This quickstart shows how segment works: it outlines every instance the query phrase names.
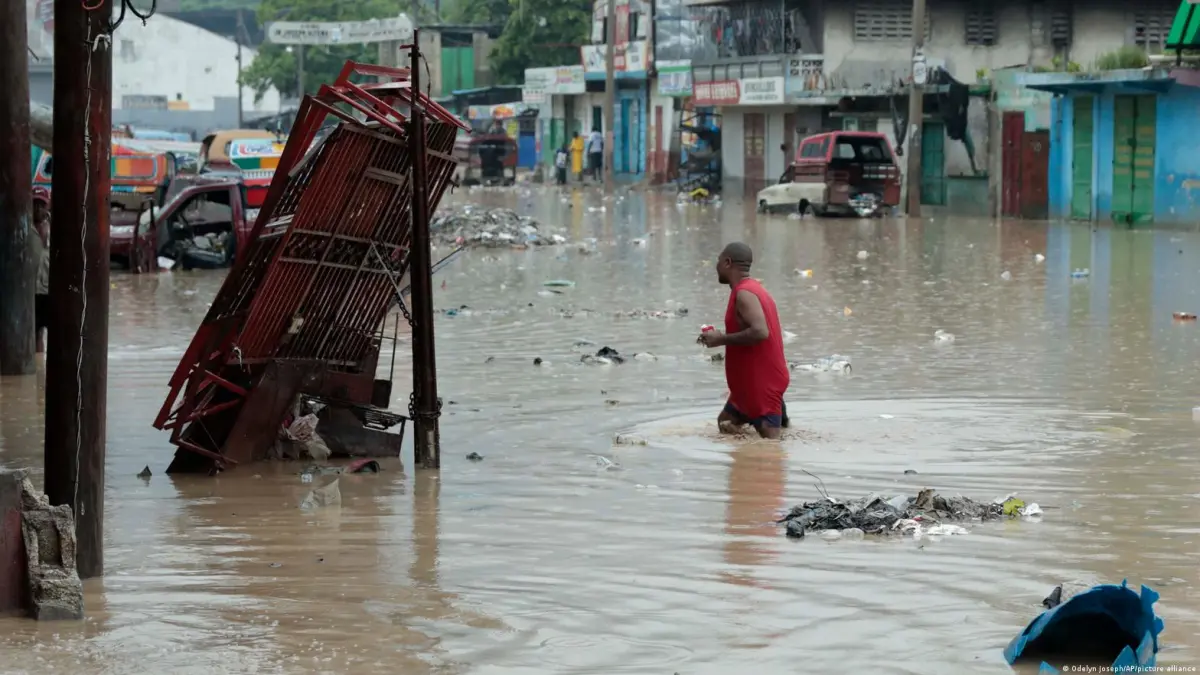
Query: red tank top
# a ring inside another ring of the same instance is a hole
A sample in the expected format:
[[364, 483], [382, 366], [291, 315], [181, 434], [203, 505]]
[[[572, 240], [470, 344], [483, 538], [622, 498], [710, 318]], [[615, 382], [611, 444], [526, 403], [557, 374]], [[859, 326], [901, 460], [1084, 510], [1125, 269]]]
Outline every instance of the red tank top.
[[732, 288], [725, 317], [725, 333], [732, 334], [744, 329], [737, 315], [736, 298], [738, 292], [743, 290], [753, 293], [761, 303], [770, 335], [767, 339], [753, 345], [744, 346], [726, 345], [725, 371], [730, 394], [729, 402], [743, 416], [754, 419], [767, 415], [781, 415], [783, 396], [790, 383], [790, 375], [783, 348], [783, 335], [775, 302], [763, 286], [755, 279], [744, 279]]

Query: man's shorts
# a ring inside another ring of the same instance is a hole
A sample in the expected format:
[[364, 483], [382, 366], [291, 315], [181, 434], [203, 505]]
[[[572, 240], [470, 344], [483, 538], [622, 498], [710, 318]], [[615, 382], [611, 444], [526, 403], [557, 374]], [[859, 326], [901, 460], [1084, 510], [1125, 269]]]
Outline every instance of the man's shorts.
[[771, 414], [756, 418], [749, 418], [736, 409], [733, 405], [727, 402], [724, 408], [724, 412], [728, 414], [736, 424], [743, 425], [747, 424], [757, 428], [759, 427], [776, 428], [787, 428], [789, 424], [786, 408], [786, 403], [781, 404], [781, 414]]

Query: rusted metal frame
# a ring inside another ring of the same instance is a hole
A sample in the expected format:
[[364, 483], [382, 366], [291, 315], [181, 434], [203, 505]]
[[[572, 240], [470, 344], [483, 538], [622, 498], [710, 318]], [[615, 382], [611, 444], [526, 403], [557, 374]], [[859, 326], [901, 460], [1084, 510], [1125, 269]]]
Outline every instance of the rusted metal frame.
[[412, 96], [412, 88], [395, 92], [396, 97], [408, 104], [410, 108], [414, 110], [421, 109], [425, 112], [427, 117], [432, 117], [439, 121], [454, 125], [465, 130], [471, 131], [470, 125], [464, 122], [451, 112], [422, 93], [417, 91], [417, 96]]
[[185, 440], [180, 439], [174, 443], [179, 447], [194, 452], [212, 460], [216, 463], [218, 469], [224, 469], [224, 464], [238, 465], [238, 461], [207, 449]]
[[[344, 88], [370, 103], [379, 109], [388, 111], [401, 123], [405, 122], [407, 118], [394, 107], [376, 96], [366, 89], [352, 82], [348, 82], [338, 88]], [[381, 111], [380, 114], [379, 122], [385, 122], [386, 118]]]
[[[330, 87], [328, 92], [323, 92], [338, 99], [344, 103], [358, 110], [370, 118], [374, 118], [382, 124], [400, 135], [403, 135], [401, 128], [393, 122], [380, 114], [355, 100], [343, 93]], [[353, 118], [352, 123], [356, 125], [362, 124], [357, 120]]]
[[[374, 250], [372, 242], [365, 251], [357, 269], [351, 277], [351, 287], [358, 284], [362, 277], [360, 273], [364, 271], [371, 254]], [[334, 324], [331, 322], [327, 325], [323, 336], [315, 352], [319, 354], [323, 352], [332, 331], [328, 329]], [[344, 304], [337, 309], [334, 315], [335, 318], [340, 317], [350, 305]], [[363, 172], [365, 178], [371, 169], [369, 168]], [[361, 191], [365, 181], [359, 183]], [[378, 219], [374, 226], [378, 227]], [[391, 304], [388, 303], [384, 305], [386, 307]]]
[[314, 99], [313, 104], [324, 109], [329, 113], [349, 123], [358, 124], [358, 121], [353, 116], [338, 109], [331, 104], [319, 99]]
[[343, 234], [337, 234], [327, 231], [321, 231], [302, 229], [294, 229], [293, 233], [309, 235], [316, 237], [329, 237], [355, 243], [366, 244], [374, 243], [391, 248], [401, 248], [399, 245], [386, 242], [381, 242], [377, 240], [349, 235]]
[[[172, 410], [182, 388], [184, 398], [179, 401], [178, 409], [181, 409], [191, 401], [200, 388], [194, 377], [198, 369], [207, 370], [210, 363], [218, 363], [223, 366], [226, 359], [220, 358], [232, 341], [232, 335], [238, 327], [234, 317], [203, 322], [170, 381], [171, 392], [153, 425], [160, 429]], [[204, 352], [210, 354], [205, 359]]]
[[360, 125], [343, 127], [345, 131], [359, 135], [366, 136], [387, 142], [396, 145], [407, 148], [407, 143], [406, 139], [382, 133], [371, 128]]
[[[331, 235], [324, 247], [318, 266], [318, 270], [309, 276], [308, 282], [299, 297], [298, 301], [293, 306], [293, 312], [298, 311], [304, 306], [310, 296], [319, 271], [320, 265], [326, 261], [332, 248], [336, 237]], [[334, 222], [334, 228], [330, 233], [335, 236], [344, 226], [345, 213], [354, 199], [361, 193], [363, 184], [360, 173], [359, 180], [355, 181], [355, 187], [340, 206], [337, 217]], [[279, 346], [277, 345], [275, 351], [278, 352]]]
[[209, 370], [205, 372], [205, 378], [201, 386], [205, 383], [212, 382], [233, 393], [245, 397], [250, 393], [245, 389], [223, 378]]
[[[283, 254], [287, 250], [291, 240], [291, 228], [289, 227], [271, 255], [271, 260], [267, 263], [263, 277], [259, 283], [247, 311], [247, 317], [258, 315], [266, 312], [267, 304], [275, 302], [280, 299], [267, 297], [269, 294], [256, 292], [269, 283], [276, 268], [275, 263]], [[298, 139], [294, 136], [290, 138], [284, 154], [287, 156], [289, 150], [293, 150], [293, 143]], [[329, 155], [323, 152], [321, 158], [322, 164], [332, 160]], [[296, 214], [300, 215], [300, 210], [303, 205], [303, 201], [298, 201], [296, 207]], [[256, 347], [260, 341], [259, 337], [256, 333], [254, 342]], [[310, 143], [312, 135], [306, 132], [303, 132], [308, 138]], [[319, 172], [322, 167], [318, 166], [313, 169]], [[335, 130], [330, 137], [331, 138], [339, 132]], [[307, 284], [311, 287], [312, 280], [311, 278]], [[312, 97], [306, 97], [306, 102], [310, 101]], [[313, 123], [315, 124], [320, 122], [319, 118]], [[300, 306], [296, 303], [292, 308]], [[275, 187], [273, 182], [272, 191]], [[265, 210], [267, 205], [263, 205]], [[274, 346], [277, 350], [278, 345]], [[299, 140], [303, 141], [303, 137]]]
[[[306, 95], [301, 102], [293, 128], [276, 169], [276, 172], [250, 236], [251, 239], [256, 239], [264, 224], [273, 216], [290, 178], [290, 171], [310, 145], [316, 129], [324, 118], [324, 114], [319, 115], [312, 103], [313, 99]], [[235, 268], [230, 271], [231, 278], [245, 266], [235, 261]], [[296, 131], [300, 132], [298, 139]]]
[[182, 423], [190, 423], [203, 417], [210, 416], [217, 413], [243, 405], [245, 401], [244, 397], [239, 399], [228, 401], [210, 407], [206, 407], [193, 411]]
[[[406, 79], [410, 77], [411, 72], [410, 68], [386, 66], [361, 62], [348, 61], [337, 78], [336, 83], [349, 82], [349, 74], [355, 74], [378, 77], [391, 77], [397, 79]], [[397, 45], [397, 50], [411, 49], [412, 44]]]
[[373, 167], [368, 167], [363, 174], [365, 178], [369, 178], [394, 185], [402, 190], [406, 190], [411, 188], [411, 184], [409, 176]]
[[[280, 262], [291, 264], [316, 266], [349, 271], [357, 271], [360, 269], [354, 266], [342, 263], [321, 262], [316, 260], [309, 260], [293, 258], [281, 258]], [[373, 274], [378, 274], [383, 273], [390, 274], [390, 272], [383, 270], [366, 269], [361, 271]]]

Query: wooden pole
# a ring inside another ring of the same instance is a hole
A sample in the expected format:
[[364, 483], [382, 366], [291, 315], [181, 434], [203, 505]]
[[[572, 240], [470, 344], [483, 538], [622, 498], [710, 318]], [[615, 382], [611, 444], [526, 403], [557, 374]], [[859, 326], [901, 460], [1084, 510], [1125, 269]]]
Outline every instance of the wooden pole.
[[615, 191], [614, 158], [614, 141], [616, 94], [615, 64], [616, 40], [616, 0], [607, 0], [606, 25], [606, 72], [603, 121], [605, 126], [604, 132], [603, 167], [606, 193], [611, 194]]
[[52, 196], [50, 306], [46, 363], [45, 488], [51, 503], [72, 505], [76, 521], [78, 572], [83, 579], [103, 574], [103, 529], [105, 476], [107, 365], [109, 297], [109, 230], [111, 126], [111, 39], [108, 22], [112, 16], [112, 0], [99, 0], [94, 7], [75, 0], [55, 0], [54, 157]]
[[[923, 110], [923, 87], [914, 75], [910, 86], [909, 103], [907, 119], [908, 126], [907, 191], [907, 214], [911, 217], [921, 217], [921, 166]], [[926, 5], [926, 0], [913, 0], [912, 27], [913, 58], [910, 66], [915, 66], [918, 56], [923, 54]]]
[[[426, 121], [420, 105], [413, 104], [411, 115], [411, 138], [412, 159], [411, 180], [412, 184], [410, 272], [413, 333], [412, 337], [413, 365], [413, 397], [411, 405], [414, 424], [414, 462], [419, 468], [440, 469], [440, 439], [439, 420], [441, 404], [438, 395], [434, 335], [434, 315], [432, 293], [432, 259], [426, 172]], [[415, 101], [421, 90], [420, 80], [421, 68], [418, 30], [414, 30], [411, 52], [411, 89]]]
[[31, 237], [37, 236], [32, 228], [31, 178], [29, 160], [31, 151], [26, 3], [22, 0], [0, 1], [0, 86], [5, 94], [0, 97], [0, 228], [0, 375], [25, 375], [35, 372], [34, 299], [37, 265], [32, 255]]

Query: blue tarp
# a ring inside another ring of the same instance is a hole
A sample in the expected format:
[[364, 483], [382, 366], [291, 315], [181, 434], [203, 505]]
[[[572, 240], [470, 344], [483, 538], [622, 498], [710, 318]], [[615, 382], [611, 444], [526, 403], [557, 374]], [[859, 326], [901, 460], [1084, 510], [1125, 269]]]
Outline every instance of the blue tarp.
[[1160, 595], [1148, 586], [1142, 586], [1140, 595], [1127, 587], [1124, 580], [1120, 586], [1109, 584], [1097, 585], [1042, 613], [1011, 641], [1003, 653], [1009, 666], [1019, 661], [1038, 659], [1042, 661], [1039, 675], [1048, 675], [1061, 672], [1047, 661], [1054, 661], [1062, 665], [1096, 664], [1098, 658], [1110, 658], [1117, 647], [1123, 645], [1112, 664], [1113, 671], [1120, 672], [1148, 670], [1154, 667], [1158, 648], [1157, 638], [1163, 629], [1163, 620], [1155, 616], [1153, 606]]

